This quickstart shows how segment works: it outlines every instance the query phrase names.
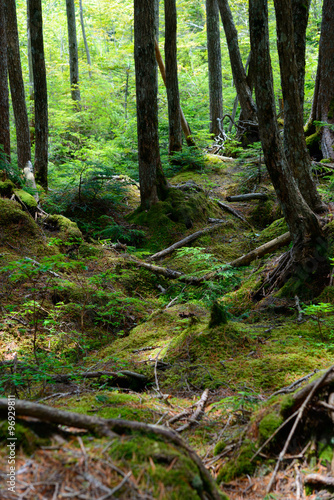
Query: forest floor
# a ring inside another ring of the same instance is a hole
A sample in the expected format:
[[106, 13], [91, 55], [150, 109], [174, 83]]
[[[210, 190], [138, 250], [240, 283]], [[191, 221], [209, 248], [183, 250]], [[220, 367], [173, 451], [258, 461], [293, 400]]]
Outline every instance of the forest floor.
[[[136, 186], [126, 185], [122, 208], [114, 207], [110, 212], [132, 241], [114, 245], [109, 239], [98, 241], [88, 236], [84, 239], [76, 226], [63, 219], [48, 218], [37, 225], [22, 207], [5, 197], [0, 199], [1, 314], [0, 327], [0, 389], [3, 397], [12, 394], [17, 398], [84, 415], [159, 425], [175, 431], [199, 456], [223, 492], [232, 500], [245, 499], [317, 500], [334, 498], [330, 484], [306, 484], [305, 477], [312, 473], [327, 478], [334, 477], [333, 428], [330, 411], [315, 404], [331, 395], [332, 382], [317, 394], [317, 402], [309, 403], [288, 449], [270, 492], [267, 490], [275, 464], [287, 438], [289, 425], [252, 461], [251, 456], [281, 425], [296, 393], [322, 370], [332, 366], [334, 349], [333, 286], [327, 286], [318, 299], [300, 298], [298, 307], [294, 294], [277, 294], [257, 303], [251, 297], [267, 271], [286, 248], [280, 249], [241, 268], [223, 267], [228, 263], [287, 231], [269, 180], [254, 160], [247, 164], [208, 155], [204, 169], [180, 171], [169, 180], [174, 187], [189, 183], [149, 213], [133, 213], [140, 200]], [[5, 467], [0, 469], [0, 497], [9, 499], [106, 498], [141, 499], [214, 499], [200, 470], [184, 450], [150, 431], [115, 431], [118, 437], [108, 438], [66, 424], [43, 423], [31, 414], [17, 411], [16, 481], [15, 492], [8, 490]], [[152, 254], [211, 224], [208, 219], [220, 220], [220, 227], [152, 264], [197, 278], [215, 270], [217, 277], [197, 285], [167, 277], [142, 266]], [[226, 196], [255, 192], [267, 193], [268, 199], [226, 203]], [[4, 409], [0, 407], [0, 440], [5, 444], [8, 436]], [[241, 216], [222, 210], [216, 203], [217, 199], [226, 204]], [[0, 462], [7, 463], [8, 451], [4, 445], [0, 451]], [[330, 225], [333, 216], [329, 213], [325, 222]], [[288, 388], [297, 381], [293, 391]]]

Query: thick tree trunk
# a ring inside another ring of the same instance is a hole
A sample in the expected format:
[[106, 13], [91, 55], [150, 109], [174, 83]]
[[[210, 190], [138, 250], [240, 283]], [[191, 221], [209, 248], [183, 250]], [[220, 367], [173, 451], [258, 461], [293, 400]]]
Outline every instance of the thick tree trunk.
[[31, 150], [29, 128], [27, 111], [25, 99], [24, 83], [23, 82], [21, 65], [18, 33], [15, 0], [4, 0], [6, 24], [7, 50], [8, 69], [11, 95], [16, 128], [18, 164], [18, 167], [22, 169], [26, 166], [27, 162], [31, 160]]
[[256, 105], [253, 100], [251, 91], [248, 85], [245, 71], [243, 66], [238, 43], [238, 34], [234, 24], [232, 14], [227, 0], [217, 0], [223, 24], [227, 42], [230, 58], [232, 71], [235, 85], [245, 121], [253, 123], [257, 123]]
[[220, 27], [219, 10], [217, 0], [206, 0], [207, 35], [208, 66], [209, 76], [210, 115], [210, 133], [218, 137], [222, 129], [223, 105], [222, 82], [221, 54], [220, 37]]
[[280, 65], [282, 90], [284, 102], [284, 145], [285, 155], [288, 162], [299, 187], [300, 192], [312, 210], [316, 212], [321, 212], [326, 211], [326, 207], [323, 203], [316, 189], [311, 172], [311, 161], [305, 141], [302, 107], [300, 101], [300, 92], [294, 46], [295, 46], [295, 37], [293, 25], [292, 8], [292, 4], [291, 0], [275, 0], [276, 19], [277, 29], [277, 43]]
[[291, 252], [285, 259], [286, 264], [278, 277], [273, 274], [273, 279], [269, 279], [269, 291], [271, 285], [281, 286], [291, 274], [297, 275], [298, 279], [303, 281], [308, 277], [312, 276], [316, 269], [326, 265], [326, 260], [317, 253], [317, 246], [325, 247], [325, 241], [317, 218], [306, 203], [299, 190], [297, 184], [286, 160], [280, 139], [277, 125], [272, 73], [269, 49], [269, 38], [267, 0], [250, 0], [249, 18], [250, 22], [251, 47], [255, 68], [255, 86], [260, 134], [266, 165], [280, 203], [292, 237], [293, 245]]
[[166, 72], [166, 86], [168, 102], [169, 134], [169, 154], [172, 155], [174, 153], [182, 150], [182, 132], [180, 110], [180, 104], [178, 80], [177, 57], [177, 17], [175, 0], [165, 0], [165, 50]]
[[82, 0], [79, 0], [80, 17], [80, 21], [82, 30], [83, 39], [85, 47], [86, 57], [87, 59], [89, 79], [92, 75], [91, 70], [91, 60], [89, 48], [86, 35], [84, 20]]
[[66, 0], [67, 21], [68, 33], [69, 55], [70, 74], [71, 94], [73, 101], [80, 101], [79, 78], [78, 52], [77, 41], [75, 11], [74, 0]]
[[306, 31], [308, 23], [310, 4], [311, 6], [311, 0], [292, 0], [292, 9], [294, 33], [294, 44], [297, 69], [298, 87], [300, 104], [303, 111], [304, 104], [305, 71], [306, 34]]
[[47, 85], [44, 52], [42, 10], [41, 0], [28, 0], [28, 4], [31, 36], [32, 60], [33, 71], [35, 106], [35, 153], [34, 168], [36, 181], [41, 184], [43, 188], [47, 190], [48, 184], [48, 106]]
[[[334, 39], [333, 35], [334, 17], [334, 3], [330, 0], [324, 0], [323, 4], [321, 33], [319, 45], [319, 50], [318, 67], [312, 109], [309, 123], [312, 124], [314, 120], [334, 124], [334, 63]], [[334, 158], [334, 131], [327, 127], [323, 127], [321, 137], [321, 149], [323, 158]]]
[[4, 10], [4, 0], [0, 0], [0, 118], [0, 171], [4, 168], [6, 163], [10, 163], [10, 135], [9, 112], [9, 101], [8, 80], [7, 51], [6, 32]]
[[136, 81], [138, 150], [139, 173], [141, 202], [142, 209], [148, 209], [158, 201], [158, 190], [161, 198], [167, 186], [162, 170], [160, 158], [158, 132], [157, 75], [155, 53], [155, 27], [154, 0], [134, 0], [134, 7], [135, 63]]

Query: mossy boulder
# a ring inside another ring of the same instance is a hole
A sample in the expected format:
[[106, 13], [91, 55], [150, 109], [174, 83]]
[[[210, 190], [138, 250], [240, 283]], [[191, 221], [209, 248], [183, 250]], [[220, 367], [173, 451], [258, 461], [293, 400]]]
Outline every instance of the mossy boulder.
[[55, 237], [60, 240], [63, 245], [80, 245], [82, 242], [82, 234], [76, 223], [65, 217], [61, 215], [49, 215], [44, 221], [44, 226], [50, 235], [50, 236]]
[[0, 196], [8, 198], [13, 194], [15, 187], [14, 183], [10, 180], [8, 179], [4, 181], [0, 181]]

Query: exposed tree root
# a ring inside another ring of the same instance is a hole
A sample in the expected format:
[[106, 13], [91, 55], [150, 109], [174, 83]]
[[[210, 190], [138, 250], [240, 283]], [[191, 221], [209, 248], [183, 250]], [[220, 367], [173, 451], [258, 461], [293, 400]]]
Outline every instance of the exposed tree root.
[[[179, 449], [182, 449], [197, 466], [199, 470], [202, 480], [205, 486], [205, 493], [210, 500], [220, 500], [221, 498], [215, 482], [199, 457], [182, 439], [180, 436], [173, 431], [161, 426], [147, 424], [139, 422], [116, 419], [107, 419], [70, 412], [65, 411], [39, 404], [20, 400], [16, 400], [15, 405], [16, 415], [33, 417], [43, 421], [74, 427], [86, 429], [95, 434], [101, 436], [105, 436], [112, 439], [119, 438], [121, 434], [136, 431], [153, 434], [174, 445]], [[0, 399], [0, 415], [7, 419], [8, 407], [8, 403], [7, 399]]]

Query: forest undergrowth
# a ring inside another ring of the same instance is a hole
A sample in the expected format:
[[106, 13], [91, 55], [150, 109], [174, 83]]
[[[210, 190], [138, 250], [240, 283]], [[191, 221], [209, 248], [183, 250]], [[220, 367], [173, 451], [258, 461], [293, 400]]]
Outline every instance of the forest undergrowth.
[[[173, 187], [166, 200], [155, 205], [149, 212], [138, 212], [139, 192], [137, 183], [127, 176], [107, 179], [80, 178], [80, 184], [64, 196], [60, 214], [56, 191], [44, 198], [42, 215], [27, 193], [18, 192], [10, 181], [0, 182], [0, 240], [1, 290], [0, 385], [1, 397], [11, 394], [17, 398], [16, 434], [18, 438], [16, 494], [3, 488], [1, 498], [110, 498], [205, 499], [226, 495], [232, 500], [246, 498], [301, 499], [301, 487], [308, 499], [332, 498], [330, 478], [334, 475], [332, 371], [324, 378], [322, 370], [331, 368], [334, 349], [334, 290], [330, 276], [317, 297], [311, 297], [307, 284], [302, 289], [289, 281], [281, 291], [256, 302], [253, 297], [264, 277], [288, 245], [238, 268], [227, 264], [287, 232], [272, 186], [254, 152], [251, 157], [237, 160], [208, 154], [187, 165], [176, 168], [169, 179]], [[155, 253], [196, 232], [209, 227], [199, 238], [158, 260], [150, 259]], [[36, 409], [18, 406], [21, 400], [44, 405], [60, 413], [42, 417]], [[265, 199], [226, 202], [226, 197], [260, 191]], [[61, 411], [92, 417], [76, 428]], [[322, 218], [331, 242], [334, 238], [332, 212]], [[318, 187], [329, 203], [333, 195], [328, 182]], [[0, 424], [0, 440], [6, 442], [7, 428], [5, 419]], [[289, 441], [294, 412], [301, 421]], [[277, 457], [281, 456], [280, 466], [269, 489]], [[107, 419], [110, 431], [105, 430], [100, 420]], [[7, 458], [5, 445], [0, 452], [1, 460]], [[5, 408], [0, 404], [0, 416], [5, 418]], [[213, 279], [201, 279], [211, 273]], [[211, 484], [206, 468], [214, 480]]]

